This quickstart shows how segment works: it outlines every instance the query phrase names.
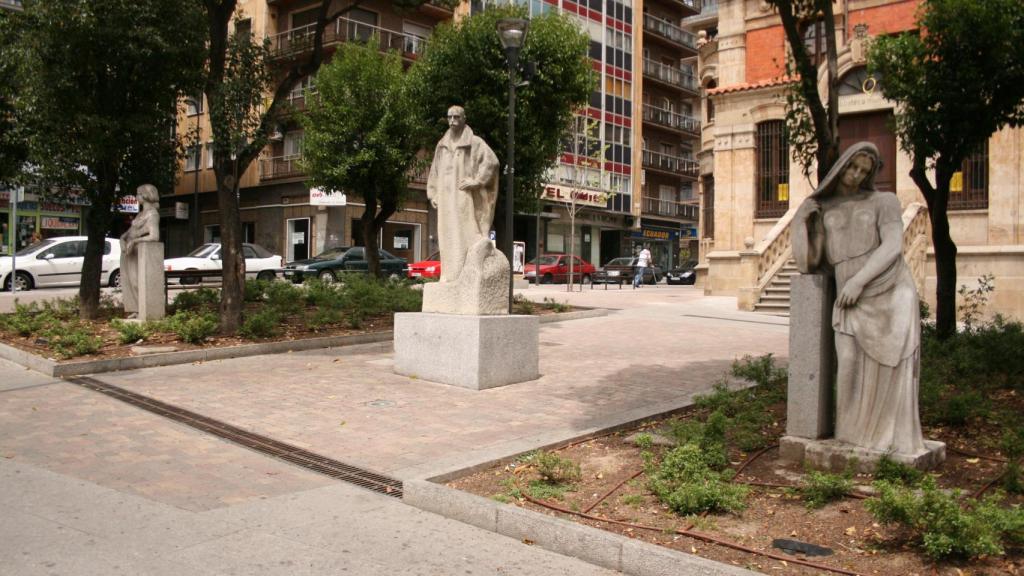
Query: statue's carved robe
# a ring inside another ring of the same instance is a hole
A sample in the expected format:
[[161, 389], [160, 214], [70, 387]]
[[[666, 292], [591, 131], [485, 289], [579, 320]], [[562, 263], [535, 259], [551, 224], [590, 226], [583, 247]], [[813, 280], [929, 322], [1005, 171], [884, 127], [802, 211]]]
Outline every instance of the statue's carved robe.
[[[498, 159], [488, 145], [467, 126], [456, 141], [450, 129], [437, 144], [428, 178], [427, 197], [436, 202], [438, 213], [438, 237], [441, 260], [441, 282], [457, 280], [464, 266], [469, 248], [478, 240], [488, 238], [493, 219], [498, 190]], [[481, 184], [475, 191], [462, 191], [457, 187], [463, 178]]]

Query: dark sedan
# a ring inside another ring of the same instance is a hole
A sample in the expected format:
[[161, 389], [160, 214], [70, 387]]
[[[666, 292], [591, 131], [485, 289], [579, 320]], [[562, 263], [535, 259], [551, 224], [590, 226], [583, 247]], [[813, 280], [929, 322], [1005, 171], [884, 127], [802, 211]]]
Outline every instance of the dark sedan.
[[[368, 266], [364, 247], [340, 247], [328, 250], [313, 258], [289, 263], [282, 271], [284, 277], [296, 283], [300, 283], [309, 278], [318, 278], [326, 282], [333, 282], [339, 280], [345, 273], [367, 273]], [[395, 256], [380, 248], [379, 255], [381, 272], [384, 277], [397, 278], [404, 277], [407, 264], [406, 260]]]
[[694, 269], [697, 265], [697, 261], [692, 260], [684, 263], [679, 266], [668, 271], [665, 275], [667, 284], [692, 285], [696, 283], [696, 273]]
[[[638, 258], [634, 257], [619, 257], [611, 260], [605, 264], [602, 268], [604, 275], [608, 282], [618, 282], [621, 277], [623, 282], [631, 282], [636, 272]], [[663, 275], [661, 268], [655, 265], [644, 268], [643, 284], [655, 284], [659, 282]]]

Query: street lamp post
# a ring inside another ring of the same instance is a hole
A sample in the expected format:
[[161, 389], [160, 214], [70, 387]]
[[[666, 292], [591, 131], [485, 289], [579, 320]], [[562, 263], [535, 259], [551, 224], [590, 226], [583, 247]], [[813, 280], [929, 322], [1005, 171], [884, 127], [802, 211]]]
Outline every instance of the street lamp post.
[[516, 77], [519, 53], [524, 43], [529, 23], [527, 19], [513, 18], [504, 18], [499, 20], [496, 27], [498, 35], [507, 57], [509, 73], [508, 106], [508, 133], [506, 170], [505, 234], [503, 249], [509, 261], [509, 313], [512, 314], [513, 296], [513, 230], [515, 151], [515, 131]]

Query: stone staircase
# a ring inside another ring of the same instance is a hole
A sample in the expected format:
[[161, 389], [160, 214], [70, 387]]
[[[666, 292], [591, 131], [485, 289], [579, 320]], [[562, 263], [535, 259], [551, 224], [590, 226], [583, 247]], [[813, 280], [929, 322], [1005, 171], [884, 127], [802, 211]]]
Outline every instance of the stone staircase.
[[791, 278], [799, 273], [794, 261], [790, 257], [772, 278], [770, 282], [761, 294], [754, 306], [754, 311], [763, 313], [781, 316], [789, 316]]

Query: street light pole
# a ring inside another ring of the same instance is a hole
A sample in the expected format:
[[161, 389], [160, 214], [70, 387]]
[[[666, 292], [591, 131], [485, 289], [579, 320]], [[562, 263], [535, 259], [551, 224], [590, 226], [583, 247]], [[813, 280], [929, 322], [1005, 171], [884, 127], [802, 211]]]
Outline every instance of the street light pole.
[[516, 74], [519, 52], [523, 45], [528, 28], [528, 20], [517, 18], [504, 18], [498, 21], [496, 28], [507, 58], [509, 71], [508, 118], [508, 137], [506, 153], [507, 157], [506, 163], [505, 236], [503, 243], [503, 248], [509, 263], [509, 288], [508, 311], [512, 314], [513, 302], [513, 220], [514, 198], [515, 147]]

